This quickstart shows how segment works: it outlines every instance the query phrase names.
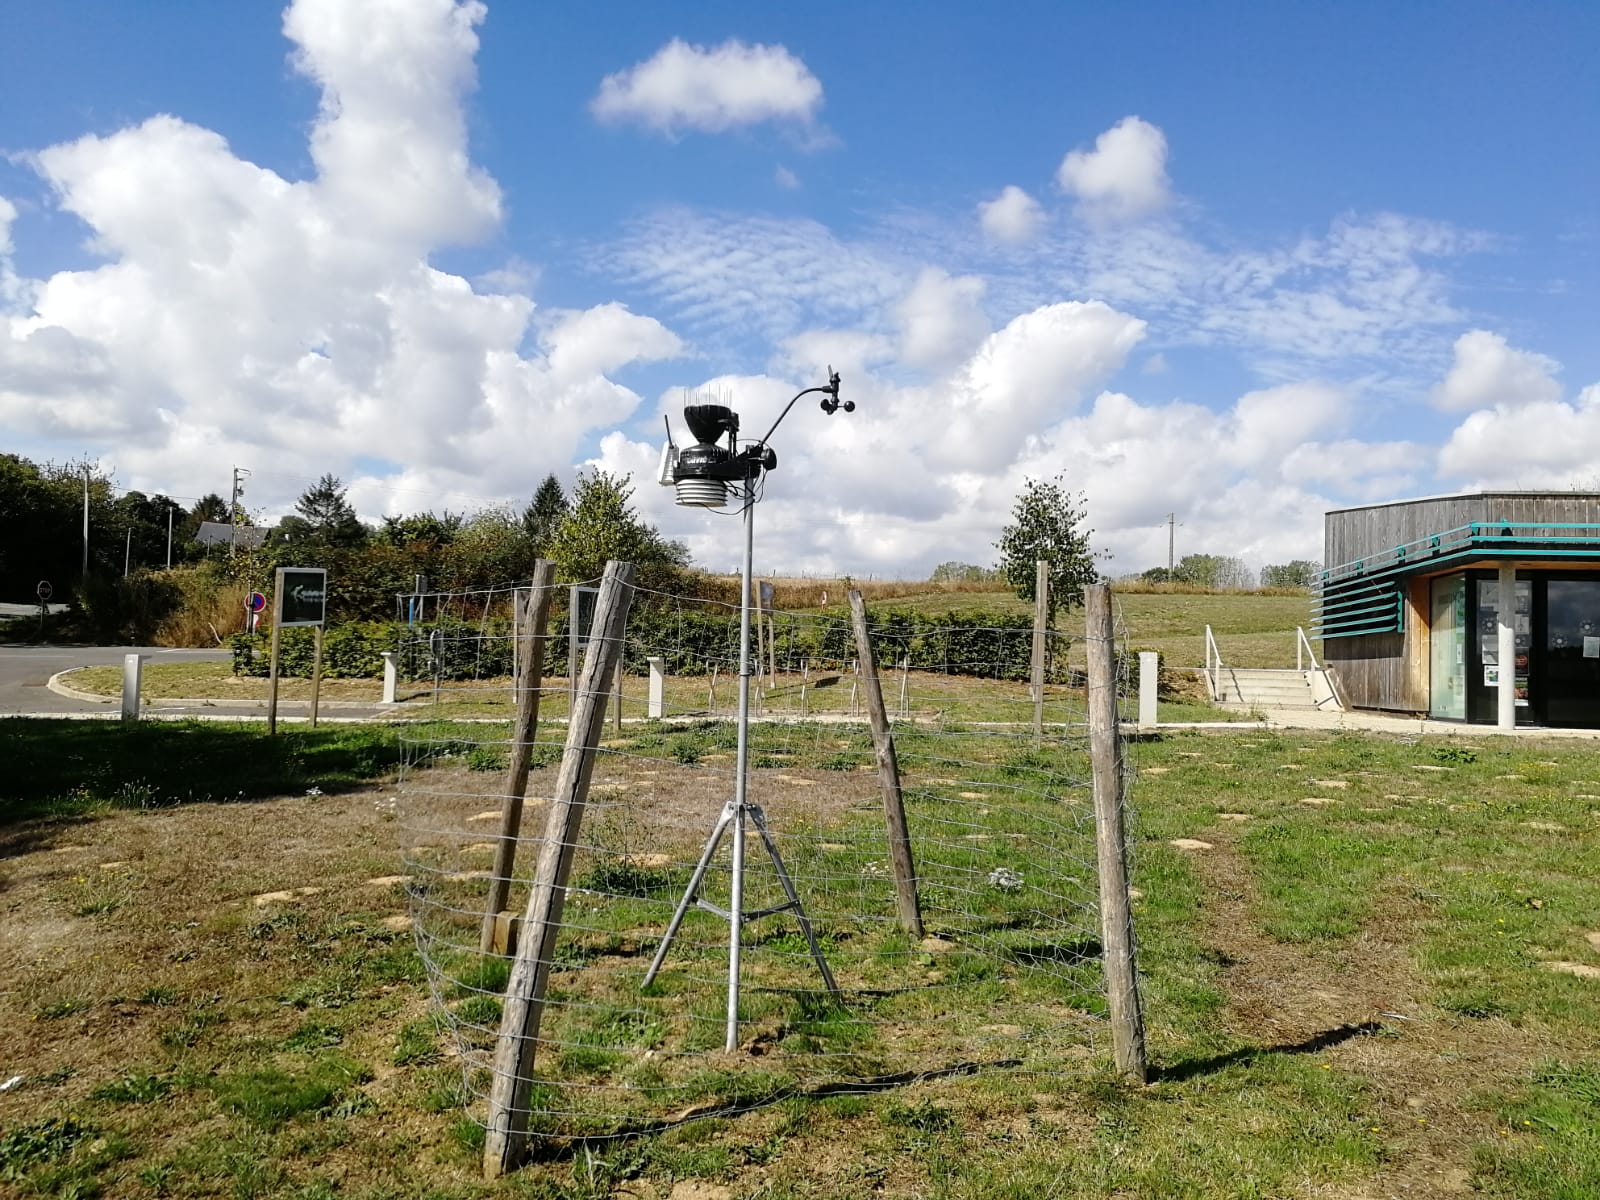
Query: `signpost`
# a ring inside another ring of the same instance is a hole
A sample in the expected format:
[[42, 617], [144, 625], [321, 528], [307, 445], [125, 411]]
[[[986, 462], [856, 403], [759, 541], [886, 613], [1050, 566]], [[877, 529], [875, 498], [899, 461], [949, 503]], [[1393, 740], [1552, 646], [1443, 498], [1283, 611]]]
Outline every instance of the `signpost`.
[[268, 718], [268, 735], [276, 735], [278, 684], [280, 660], [280, 629], [287, 627], [315, 627], [310, 723], [314, 728], [317, 722], [322, 658], [322, 636], [326, 613], [327, 571], [319, 568], [280, 567], [275, 572], [275, 608], [270, 651]]
[[253, 590], [246, 598], [245, 606], [249, 616], [249, 632], [254, 633], [258, 628], [260, 617], [266, 606], [267, 601], [265, 595]]
[[40, 636], [41, 640], [44, 634], [46, 618], [48, 613], [48, 602], [53, 594], [53, 585], [47, 580], [40, 580], [36, 587], [36, 595], [40, 604]]

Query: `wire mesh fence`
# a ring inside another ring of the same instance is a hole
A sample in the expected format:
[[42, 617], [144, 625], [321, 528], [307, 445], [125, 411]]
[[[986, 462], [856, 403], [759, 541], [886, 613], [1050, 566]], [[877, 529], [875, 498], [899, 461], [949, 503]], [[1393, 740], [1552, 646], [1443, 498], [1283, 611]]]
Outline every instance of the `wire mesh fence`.
[[[847, 615], [827, 611], [760, 614], [754, 621], [745, 781], [752, 820], [729, 832], [728, 811], [739, 793], [739, 612], [737, 606], [639, 590], [617, 656], [622, 666], [579, 694], [568, 662], [584, 640], [582, 592], [560, 589], [545, 633], [542, 667], [537, 730], [519, 735], [512, 669], [531, 648], [531, 611], [513, 612], [513, 590], [422, 599], [406, 643], [415, 676], [433, 691], [429, 720], [407, 724], [399, 807], [414, 920], [438, 1017], [452, 1031], [472, 1114], [485, 1121], [509, 979], [575, 703], [585, 696], [604, 706], [578, 831], [571, 839], [560, 922], [545, 945], [548, 980], [522, 1113], [532, 1134], [576, 1138], [611, 1137], [807, 1092], [873, 1088], [934, 1074], [993, 1068], [1050, 1073], [1069, 1069], [1106, 1036], [1107, 994], [1101, 956], [1091, 764], [1083, 672], [1070, 664], [1071, 635], [1046, 635], [1042, 687], [1031, 684], [1032, 622], [913, 621], [897, 611], [867, 616], [893, 736], [922, 931], [909, 930], [898, 900], [880, 766], [869, 727], [861, 654]], [[505, 844], [509, 765], [520, 740], [530, 770], [526, 799]], [[495, 889], [496, 853], [510, 888]]]

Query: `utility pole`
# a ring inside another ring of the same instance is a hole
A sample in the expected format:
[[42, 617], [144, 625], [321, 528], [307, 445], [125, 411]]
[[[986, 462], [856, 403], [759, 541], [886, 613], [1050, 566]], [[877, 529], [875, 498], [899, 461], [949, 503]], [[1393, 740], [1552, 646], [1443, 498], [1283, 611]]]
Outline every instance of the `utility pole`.
[[240, 475], [248, 476], [251, 471], [234, 466], [232, 474], [232, 488], [230, 508], [230, 558], [236, 553], [237, 531], [240, 523], [239, 519], [240, 513], [239, 499], [243, 492]]
[[90, 502], [89, 487], [89, 466], [86, 462], [84, 466], [82, 531], [82, 554], [81, 579], [86, 583], [88, 574], [89, 556], [89, 506]]
[[172, 504], [169, 499], [168, 511], [167, 551], [166, 558], [166, 566], [170, 571], [172, 564], [172, 551], [173, 521], [174, 509]]
[[125, 559], [124, 578], [127, 578], [130, 572], [131, 556], [131, 524], [126, 532], [125, 547]]
[[1169, 512], [1168, 518], [1169, 532], [1169, 552], [1167, 578], [1169, 584], [1173, 582], [1174, 570], [1175, 519], [1175, 513]]

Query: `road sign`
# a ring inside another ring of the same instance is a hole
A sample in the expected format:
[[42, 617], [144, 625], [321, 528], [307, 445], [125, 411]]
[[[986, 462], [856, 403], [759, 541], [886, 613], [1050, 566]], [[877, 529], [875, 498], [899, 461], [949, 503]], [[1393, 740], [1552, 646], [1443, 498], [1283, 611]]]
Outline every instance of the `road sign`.
[[46, 602], [53, 596], [53, 588], [51, 583], [46, 580], [40, 580], [36, 587], [36, 595], [41, 602]]
[[278, 568], [276, 573], [277, 623], [280, 627], [315, 626], [324, 624], [326, 607], [326, 570], [313, 568]]
[[265, 595], [259, 592], [252, 591], [248, 596], [246, 602], [246, 607], [249, 612], [254, 613], [260, 613], [265, 609], [267, 601]]

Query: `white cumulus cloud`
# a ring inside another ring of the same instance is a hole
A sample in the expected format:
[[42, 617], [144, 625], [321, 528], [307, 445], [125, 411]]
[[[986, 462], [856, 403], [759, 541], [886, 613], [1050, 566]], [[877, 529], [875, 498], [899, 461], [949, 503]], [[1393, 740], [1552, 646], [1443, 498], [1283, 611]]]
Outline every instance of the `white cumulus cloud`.
[[672, 133], [685, 128], [713, 133], [773, 120], [810, 124], [823, 101], [822, 85], [802, 61], [780, 45], [749, 44], [734, 39], [709, 48], [674, 39], [648, 59], [604, 78], [589, 108], [599, 120], [610, 122], [636, 121], [659, 132]]
[[589, 434], [628, 419], [640, 398], [609, 376], [630, 363], [680, 355], [680, 340], [657, 321], [612, 303], [583, 312], [542, 313], [515, 286], [532, 273], [514, 263], [478, 292], [468, 280], [429, 265], [434, 250], [491, 235], [501, 219], [500, 189], [470, 158], [463, 101], [474, 86], [480, 3], [449, 0], [296, 0], [283, 17], [296, 69], [321, 87], [321, 104], [310, 134], [313, 176], [295, 182], [237, 156], [222, 135], [170, 115], [41, 150], [31, 158], [59, 205], [82, 220], [100, 264], [22, 283], [0, 321], [0, 422], [18, 435], [109, 456], [124, 485], [187, 494], [220, 489], [230, 461], [254, 469], [249, 503], [277, 510], [325, 470], [350, 479], [357, 502], [393, 511], [528, 493], [544, 470], [565, 471]]
[[1166, 166], [1168, 146], [1162, 130], [1137, 116], [1128, 116], [1098, 136], [1092, 149], [1074, 149], [1065, 156], [1057, 172], [1057, 181], [1062, 190], [1078, 199], [1081, 213], [1094, 220], [1121, 221], [1136, 219], [1164, 208], [1171, 198]]
[[989, 332], [990, 327], [982, 309], [985, 285], [983, 280], [974, 276], [952, 277], [941, 269], [929, 266], [921, 272], [907, 294], [895, 308], [901, 333], [899, 357], [907, 365], [918, 368], [947, 367], [968, 357], [973, 349]]
[[1445, 379], [1433, 392], [1435, 403], [1441, 408], [1460, 411], [1494, 407], [1548, 404], [1560, 400], [1562, 389], [1555, 377], [1560, 365], [1546, 356], [1512, 347], [1503, 336], [1486, 330], [1474, 330], [1460, 336], [1455, 342], [1453, 364]]
[[1439, 470], [1470, 488], [1549, 488], [1580, 487], [1600, 490], [1600, 383], [1585, 387], [1572, 402], [1551, 398], [1501, 404], [1469, 414], [1453, 432], [1439, 453]]
[[995, 199], [978, 204], [980, 226], [987, 237], [1003, 242], [1017, 244], [1029, 241], [1038, 231], [1045, 217], [1039, 203], [1028, 193], [1016, 185], [1007, 185]]

